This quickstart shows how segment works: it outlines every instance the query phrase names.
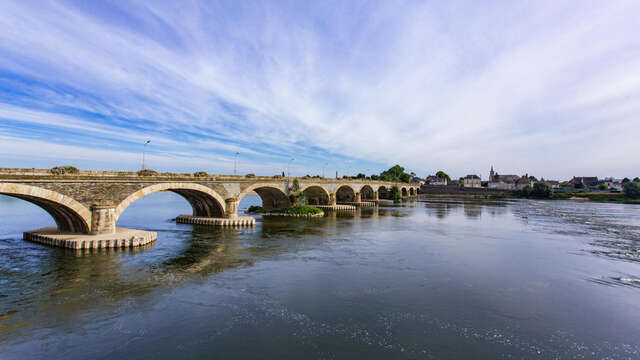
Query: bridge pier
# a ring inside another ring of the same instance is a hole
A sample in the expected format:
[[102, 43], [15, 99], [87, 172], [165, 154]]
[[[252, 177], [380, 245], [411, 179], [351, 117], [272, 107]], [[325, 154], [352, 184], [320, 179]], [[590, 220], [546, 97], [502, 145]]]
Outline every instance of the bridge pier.
[[329, 205], [332, 206], [336, 206], [337, 204], [337, 198], [336, 193], [330, 193], [329, 196]]
[[93, 205], [91, 208], [92, 215], [91, 216], [91, 228], [90, 233], [91, 235], [108, 234], [112, 234], [116, 233], [116, 223], [115, 206], [109, 205]]
[[225, 199], [225, 204], [226, 202], [224, 217], [227, 218], [231, 219], [239, 217], [238, 216], [238, 212], [239, 200], [236, 198], [227, 198], [229, 199]]
[[212, 226], [228, 226], [232, 227], [247, 226], [255, 226], [255, 219], [251, 216], [239, 216], [238, 214], [239, 198], [227, 198], [225, 201], [225, 208], [224, 215], [222, 218], [191, 215], [180, 215], [175, 220], [175, 222], [188, 224]]
[[355, 196], [354, 202], [359, 203], [361, 202], [361, 193], [356, 191]]

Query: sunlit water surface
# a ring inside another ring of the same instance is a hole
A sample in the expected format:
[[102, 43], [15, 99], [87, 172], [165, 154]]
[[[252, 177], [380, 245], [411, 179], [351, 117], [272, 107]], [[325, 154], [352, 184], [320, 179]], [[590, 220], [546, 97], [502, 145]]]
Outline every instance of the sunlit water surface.
[[[80, 253], [21, 241], [21, 232], [54, 224], [44, 211], [23, 201], [0, 196], [0, 359], [204, 358], [237, 359], [363, 358], [372, 359], [582, 358], [613, 359], [640, 358], [640, 207], [631, 205], [528, 201], [478, 201], [446, 199], [409, 203], [404, 206], [367, 209], [350, 214], [336, 213], [318, 219], [258, 218], [255, 228], [225, 229], [176, 224], [170, 220], [178, 214], [191, 212], [187, 202], [173, 194], [152, 194], [132, 204], [119, 220], [118, 226], [158, 231], [158, 241], [145, 249], [98, 251]], [[258, 197], [247, 197], [240, 207], [260, 202]]]

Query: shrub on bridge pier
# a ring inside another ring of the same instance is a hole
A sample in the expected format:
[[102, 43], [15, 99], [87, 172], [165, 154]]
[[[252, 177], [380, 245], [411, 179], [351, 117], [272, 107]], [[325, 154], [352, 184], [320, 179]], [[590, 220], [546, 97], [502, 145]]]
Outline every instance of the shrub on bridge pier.
[[56, 175], [71, 174], [75, 174], [79, 173], [79, 171], [76, 167], [72, 166], [55, 166], [57, 167], [53, 167], [50, 171], [54, 174]]

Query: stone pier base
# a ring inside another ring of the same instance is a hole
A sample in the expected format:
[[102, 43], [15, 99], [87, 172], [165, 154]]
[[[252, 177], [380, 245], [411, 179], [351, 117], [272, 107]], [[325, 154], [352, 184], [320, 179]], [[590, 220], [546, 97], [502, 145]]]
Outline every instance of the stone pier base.
[[190, 215], [180, 215], [174, 220], [179, 223], [190, 224], [202, 225], [217, 226], [233, 226], [237, 227], [242, 226], [255, 226], [255, 218], [248, 216], [240, 216], [233, 218], [219, 218], [201, 217]]
[[364, 200], [365, 201], [355, 202], [339, 202], [338, 205], [350, 205], [358, 207], [365, 207], [376, 206], [376, 203], [377, 202]]
[[128, 248], [142, 246], [156, 241], [158, 233], [154, 232], [122, 228], [117, 228], [115, 233], [109, 234], [94, 235], [73, 233], [61, 232], [55, 227], [49, 227], [23, 233], [23, 239], [26, 240], [47, 245], [75, 249], [90, 249], [113, 248]]
[[326, 210], [356, 210], [356, 206], [350, 205], [311, 205], [314, 207], [321, 208], [319, 209]]

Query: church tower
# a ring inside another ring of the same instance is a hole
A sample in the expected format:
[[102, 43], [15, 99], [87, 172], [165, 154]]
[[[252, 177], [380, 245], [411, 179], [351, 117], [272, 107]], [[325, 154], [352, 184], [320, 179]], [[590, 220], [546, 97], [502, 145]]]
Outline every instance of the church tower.
[[489, 179], [489, 182], [494, 182], [494, 174], [495, 176], [494, 170], [492, 165], [491, 167]]

